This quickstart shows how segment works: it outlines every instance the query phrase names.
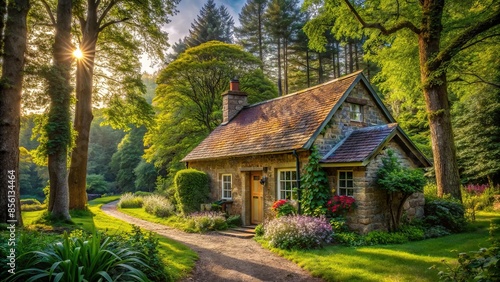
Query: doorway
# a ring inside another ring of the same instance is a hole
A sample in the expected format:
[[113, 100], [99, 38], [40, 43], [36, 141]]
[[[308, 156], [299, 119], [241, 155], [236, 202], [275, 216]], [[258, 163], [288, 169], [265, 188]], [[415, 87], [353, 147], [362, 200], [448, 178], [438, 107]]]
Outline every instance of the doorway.
[[250, 176], [251, 184], [251, 224], [258, 224], [262, 223], [263, 219], [263, 214], [264, 210], [263, 206], [263, 186], [260, 182], [262, 176], [262, 172], [252, 172]]

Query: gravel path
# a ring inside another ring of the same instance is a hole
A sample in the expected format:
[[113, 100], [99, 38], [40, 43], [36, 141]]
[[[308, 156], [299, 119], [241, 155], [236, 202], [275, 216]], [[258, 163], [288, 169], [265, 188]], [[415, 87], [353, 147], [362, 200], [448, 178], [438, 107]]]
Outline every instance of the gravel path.
[[323, 281], [319, 279], [311, 277], [308, 273], [295, 264], [261, 247], [258, 243], [251, 239], [243, 239], [225, 236], [216, 233], [204, 234], [195, 234], [187, 233], [162, 225], [142, 220], [125, 214], [120, 212], [116, 209], [116, 201], [102, 206], [102, 210], [107, 214], [143, 228], [180, 242], [186, 245], [198, 253], [199, 258], [191, 276], [183, 280], [183, 282], [192, 281], [288, 281], [292, 282], [305, 281]]

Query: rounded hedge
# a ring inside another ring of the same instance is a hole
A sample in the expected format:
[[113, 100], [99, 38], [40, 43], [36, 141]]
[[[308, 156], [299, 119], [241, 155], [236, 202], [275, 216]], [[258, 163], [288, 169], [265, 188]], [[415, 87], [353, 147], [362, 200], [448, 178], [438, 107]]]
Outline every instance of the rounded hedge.
[[200, 207], [200, 204], [207, 202], [209, 197], [210, 188], [208, 175], [204, 172], [193, 169], [185, 169], [177, 172], [174, 179], [174, 187], [175, 191], [174, 195], [177, 203], [177, 209], [181, 214], [186, 215], [192, 212], [199, 211]]

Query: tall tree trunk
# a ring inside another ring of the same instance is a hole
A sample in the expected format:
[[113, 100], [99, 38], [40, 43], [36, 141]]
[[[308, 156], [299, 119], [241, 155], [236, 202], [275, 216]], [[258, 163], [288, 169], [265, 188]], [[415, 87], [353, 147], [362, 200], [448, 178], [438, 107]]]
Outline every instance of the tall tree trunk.
[[440, 50], [440, 39], [442, 28], [441, 19], [444, 5], [444, 1], [425, 1], [423, 8], [423, 16], [421, 30], [418, 40], [421, 78], [430, 128], [434, 165], [438, 190], [438, 196], [441, 197], [445, 194], [450, 194], [455, 198], [461, 200], [460, 180], [456, 158], [456, 151], [451, 121], [450, 108], [448, 98], [446, 72], [442, 69], [443, 65], [431, 66], [428, 64]]
[[[4, 48], [2, 54], [3, 63], [2, 68], [2, 75], [0, 85], [0, 161], [2, 164], [2, 169], [0, 172], [0, 223], [14, 223], [21, 226], [22, 224], [19, 182], [19, 139], [20, 123], [21, 101], [23, 74], [23, 70], [25, 62], [24, 55], [27, 43], [27, 27], [26, 20], [30, 5], [29, 0], [14, 0], [9, 2], [7, 10], [7, 17], [5, 29], [3, 27], [3, 20], [0, 35], [4, 44]], [[2, 7], [2, 20], [5, 15], [5, 7]]]
[[263, 47], [264, 49], [263, 42], [263, 31], [262, 33], [263, 27], [263, 21], [262, 16], [263, 18], [262, 10], [259, 6], [263, 4], [259, 4], [258, 25], [258, 31], [259, 57], [262, 63], [260, 67], [263, 72], [264, 72], [264, 62]]
[[340, 77], [341, 76], [340, 67], [340, 51], [339, 42], [336, 42], [336, 47], [335, 51], [337, 55], [336, 57], [337, 63], [336, 62], [337, 72], [337, 77]]
[[306, 70], [307, 84], [308, 89], [310, 86], [310, 61], [309, 54], [309, 50], [307, 47], [306, 52]]
[[72, 88], [70, 84], [70, 76], [72, 57], [71, 30], [72, 4], [71, 0], [58, 0], [57, 11], [57, 19], [54, 45], [53, 50], [54, 64], [52, 73], [49, 76], [49, 94], [51, 97], [51, 103], [49, 115], [49, 123], [47, 127], [48, 133], [48, 163], [50, 186], [49, 205], [48, 210], [53, 217], [69, 220], [69, 200], [67, 164], [67, 156], [71, 133], [70, 130], [70, 104]]
[[[0, 55], [3, 56], [4, 52], [3, 46], [4, 46], [5, 39], [3, 35], [4, 35], [5, 22], [4, 20], [0, 20]], [[5, 0], [0, 0], [0, 19], [5, 19], [5, 18], [7, 14], [7, 1]]]
[[318, 54], [318, 84], [321, 84], [323, 81], [323, 67], [321, 54]]
[[358, 49], [359, 51], [358, 47], [358, 43], [357, 40], [354, 44], [354, 50], [355, 54], [354, 52], [355, 58], [355, 70], [358, 71], [360, 69], [359, 62]]
[[289, 84], [288, 79], [288, 39], [285, 38], [284, 40], [283, 49], [283, 54], [284, 70], [283, 75], [284, 73], [284, 92], [286, 96], [289, 92], [288, 88]]
[[282, 96], [283, 94], [282, 87], [282, 83], [281, 76], [282, 78], [281, 71], [281, 41], [279, 37], [278, 40], [278, 44], [277, 42], [278, 50], [277, 48], [278, 56], [278, 82], [277, 80], [278, 86], [278, 96]]
[[353, 45], [352, 40], [349, 40], [348, 46], [349, 48], [349, 73], [353, 73], [354, 72], [354, 68], [353, 53]]
[[82, 28], [82, 42], [80, 48], [84, 57], [77, 62], [76, 83], [76, 96], [77, 100], [76, 104], [74, 122], [74, 129], [77, 133], [75, 147], [72, 152], [69, 176], [68, 182], [69, 186], [70, 202], [69, 209], [85, 209], [87, 204], [86, 181], [87, 170], [88, 150], [91, 124], [93, 119], [92, 108], [92, 100], [93, 78], [95, 54], [98, 35], [99, 31], [97, 13], [97, 7], [95, 1], [89, 1], [88, 7], [86, 24]]

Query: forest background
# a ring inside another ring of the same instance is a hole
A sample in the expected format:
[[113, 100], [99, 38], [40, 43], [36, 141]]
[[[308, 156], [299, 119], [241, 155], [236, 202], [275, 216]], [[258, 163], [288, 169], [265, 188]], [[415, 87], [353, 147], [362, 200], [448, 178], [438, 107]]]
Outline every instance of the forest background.
[[[130, 26], [128, 20], [116, 21], [111, 29], [103, 29], [96, 48], [92, 95], [93, 116], [91, 120], [85, 176], [87, 193], [96, 194], [142, 191], [157, 191], [168, 194], [174, 173], [185, 166], [179, 161], [221, 122], [221, 93], [228, 89], [230, 77], [239, 76], [243, 90], [249, 92], [250, 102], [256, 102], [301, 90], [362, 69], [400, 125], [428, 158], [432, 160], [429, 126], [420, 77], [418, 43], [410, 32], [385, 35], [375, 30], [346, 27], [359, 26], [354, 22], [339, 22], [342, 5], [336, 1], [307, 1], [303, 4], [293, 0], [247, 0], [239, 14], [239, 26], [235, 26], [233, 19], [225, 6], [208, 0], [192, 24], [187, 36], [173, 44], [170, 54], [162, 54], [168, 47], [163, 34], [150, 34], [164, 39], [146, 44]], [[468, 43], [447, 65], [447, 87], [452, 116], [458, 164], [462, 183], [500, 183], [500, 54], [500, 28], [495, 26]], [[51, 28], [39, 23], [48, 21], [41, 3], [34, 2], [28, 17], [29, 35], [23, 99], [23, 112], [20, 136], [20, 188], [22, 197], [44, 199], [49, 180], [45, 145], [48, 141], [45, 131], [49, 100], [38, 68], [51, 60]], [[466, 0], [459, 4], [446, 2], [443, 24], [443, 42], [450, 40], [465, 27], [473, 24], [490, 11], [499, 11], [499, 2], [492, 0]], [[416, 4], [405, 1], [374, 1], [374, 5], [365, 9], [363, 15], [379, 15], [379, 21], [389, 21], [402, 15], [417, 15]], [[140, 56], [144, 51], [162, 65], [162, 70], [154, 74], [140, 74]], [[82, 43], [84, 33], [74, 28], [75, 46]], [[130, 16], [124, 7], [115, 11], [122, 14], [122, 19]], [[158, 15], [158, 25], [162, 25], [165, 15]], [[75, 21], [82, 21], [84, 12], [79, 18], [77, 7]], [[172, 9], [178, 2], [169, 0]], [[216, 73], [206, 71], [216, 69]]]

